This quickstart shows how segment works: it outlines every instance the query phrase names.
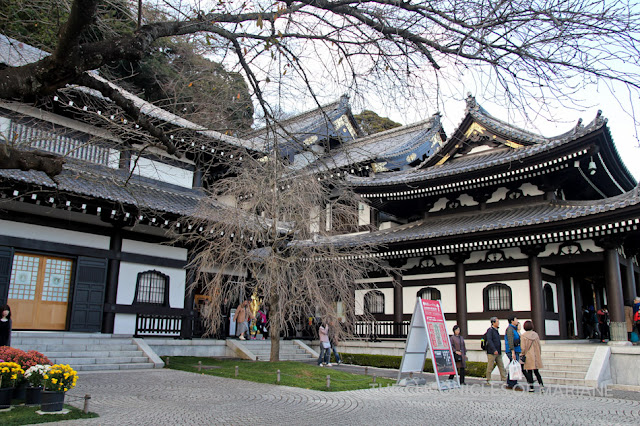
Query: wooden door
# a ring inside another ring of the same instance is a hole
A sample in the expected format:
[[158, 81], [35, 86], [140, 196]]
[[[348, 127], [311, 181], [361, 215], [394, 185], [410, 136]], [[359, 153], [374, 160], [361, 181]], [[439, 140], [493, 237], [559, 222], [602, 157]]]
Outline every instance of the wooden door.
[[13, 325], [13, 329], [60, 330], [66, 330], [66, 325], [68, 304], [73, 262], [69, 259], [33, 254], [15, 253], [13, 262], [7, 303], [11, 306]]

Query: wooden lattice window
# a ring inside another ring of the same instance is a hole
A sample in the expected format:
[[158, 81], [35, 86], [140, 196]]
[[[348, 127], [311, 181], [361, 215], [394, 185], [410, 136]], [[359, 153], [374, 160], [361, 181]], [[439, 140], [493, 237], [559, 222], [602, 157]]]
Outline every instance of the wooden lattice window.
[[384, 314], [384, 294], [377, 290], [373, 290], [368, 292], [364, 296], [364, 307], [365, 313], [374, 314]]
[[154, 270], [139, 273], [137, 277], [136, 294], [134, 304], [148, 304], [162, 306], [168, 306], [169, 282], [169, 276]]
[[511, 289], [508, 285], [501, 283], [495, 283], [485, 287], [483, 292], [484, 300], [484, 311], [512, 311], [512, 293]]
[[435, 300], [441, 300], [441, 293], [438, 289], [431, 287], [424, 287], [417, 292], [417, 297], [422, 298], [420, 299]]

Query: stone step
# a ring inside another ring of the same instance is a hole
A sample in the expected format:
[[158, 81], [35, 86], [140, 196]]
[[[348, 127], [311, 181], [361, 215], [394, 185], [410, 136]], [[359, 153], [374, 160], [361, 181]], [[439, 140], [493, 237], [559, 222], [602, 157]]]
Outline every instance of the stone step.
[[573, 353], [565, 352], [543, 352], [542, 355], [543, 359], [547, 358], [562, 359], [589, 359], [589, 360], [593, 358], [594, 352], [590, 353], [580, 352]]
[[53, 344], [35, 344], [13, 345], [16, 347], [25, 351], [34, 350], [46, 354], [48, 352], [63, 352], [61, 351], [70, 352], [93, 351], [104, 351], [107, 347], [111, 351], [129, 351], [138, 350], [138, 346], [130, 343], [128, 344], [107, 345], [105, 344], [92, 345], [72, 344], [67, 345]]
[[144, 363], [149, 362], [149, 358], [142, 356], [138, 357], [113, 357], [97, 358], [81, 357], [59, 358], [55, 358], [51, 361], [60, 364], [78, 365], [99, 364], [116, 364], [139, 363]]
[[114, 345], [118, 344], [122, 345], [131, 344], [131, 339], [119, 338], [108, 339], [90, 338], [48, 338], [39, 337], [37, 338], [28, 338], [12, 339], [12, 343], [15, 345], [106, 345]]
[[131, 338], [131, 335], [117, 335], [97, 333], [76, 332], [54, 331], [12, 331], [12, 340], [15, 338], [39, 338], [43, 337], [52, 338], [89, 338], [106, 339]]
[[154, 368], [154, 363], [146, 363], [124, 364], [115, 364], [96, 364], [78, 365], [77, 368], [73, 367], [78, 371], [92, 371], [115, 370], [143, 369], [150, 369]]
[[[563, 371], [546, 371], [546, 375], [551, 378], [556, 378], [561, 379], [559, 378], [578, 379], [584, 379], [586, 376], [586, 372]], [[545, 375], [545, 374], [541, 373], [544, 379]]]
[[592, 358], [562, 358], [550, 357], [548, 358], [543, 355], [542, 360], [544, 364], [561, 364], [568, 365], [583, 366], [587, 366], [591, 364]]
[[48, 352], [47, 355], [50, 359], [55, 358], [95, 358], [118, 357], [135, 357], [144, 356], [143, 352], [139, 350], [135, 351], [100, 351], [66, 352]]

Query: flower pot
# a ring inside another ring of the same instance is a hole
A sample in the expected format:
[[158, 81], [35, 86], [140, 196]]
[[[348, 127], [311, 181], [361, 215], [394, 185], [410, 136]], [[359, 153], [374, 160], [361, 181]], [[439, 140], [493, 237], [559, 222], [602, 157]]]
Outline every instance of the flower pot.
[[41, 403], [41, 395], [42, 387], [32, 387], [30, 386], [25, 389], [25, 404], [30, 405], [40, 405]]
[[46, 412], [55, 412], [60, 411], [63, 409], [65, 393], [58, 391], [51, 391], [41, 390], [41, 411]]
[[13, 392], [14, 388], [12, 387], [10, 388], [0, 388], [0, 409], [6, 409], [10, 407], [11, 407], [11, 401], [13, 394]]
[[13, 395], [13, 399], [25, 400], [26, 396], [26, 382], [22, 381], [21, 383], [14, 387]]

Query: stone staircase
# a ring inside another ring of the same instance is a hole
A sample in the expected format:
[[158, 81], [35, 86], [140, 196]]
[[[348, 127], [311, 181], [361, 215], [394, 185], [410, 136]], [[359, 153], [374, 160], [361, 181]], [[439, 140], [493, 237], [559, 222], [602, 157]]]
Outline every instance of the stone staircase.
[[542, 347], [542, 359], [544, 368], [540, 371], [545, 384], [580, 386], [587, 386], [586, 379], [587, 374], [595, 353], [597, 345], [589, 344], [575, 344], [571, 345], [551, 344], [544, 344]]
[[[287, 340], [280, 340], [280, 361], [308, 361], [315, 358], [312, 354], [300, 346], [295, 341]], [[238, 340], [234, 340], [234, 343], [245, 348], [249, 352], [255, 356], [257, 360], [264, 361], [268, 361], [270, 357], [271, 345], [270, 340], [248, 340], [244, 341]]]
[[54, 363], [61, 364], [68, 364], [77, 371], [117, 370], [138, 369], [151, 369], [156, 365], [150, 359], [140, 348], [133, 338], [94, 333], [52, 332], [33, 332], [21, 331], [12, 333], [12, 346], [26, 351], [35, 350], [44, 354]]

